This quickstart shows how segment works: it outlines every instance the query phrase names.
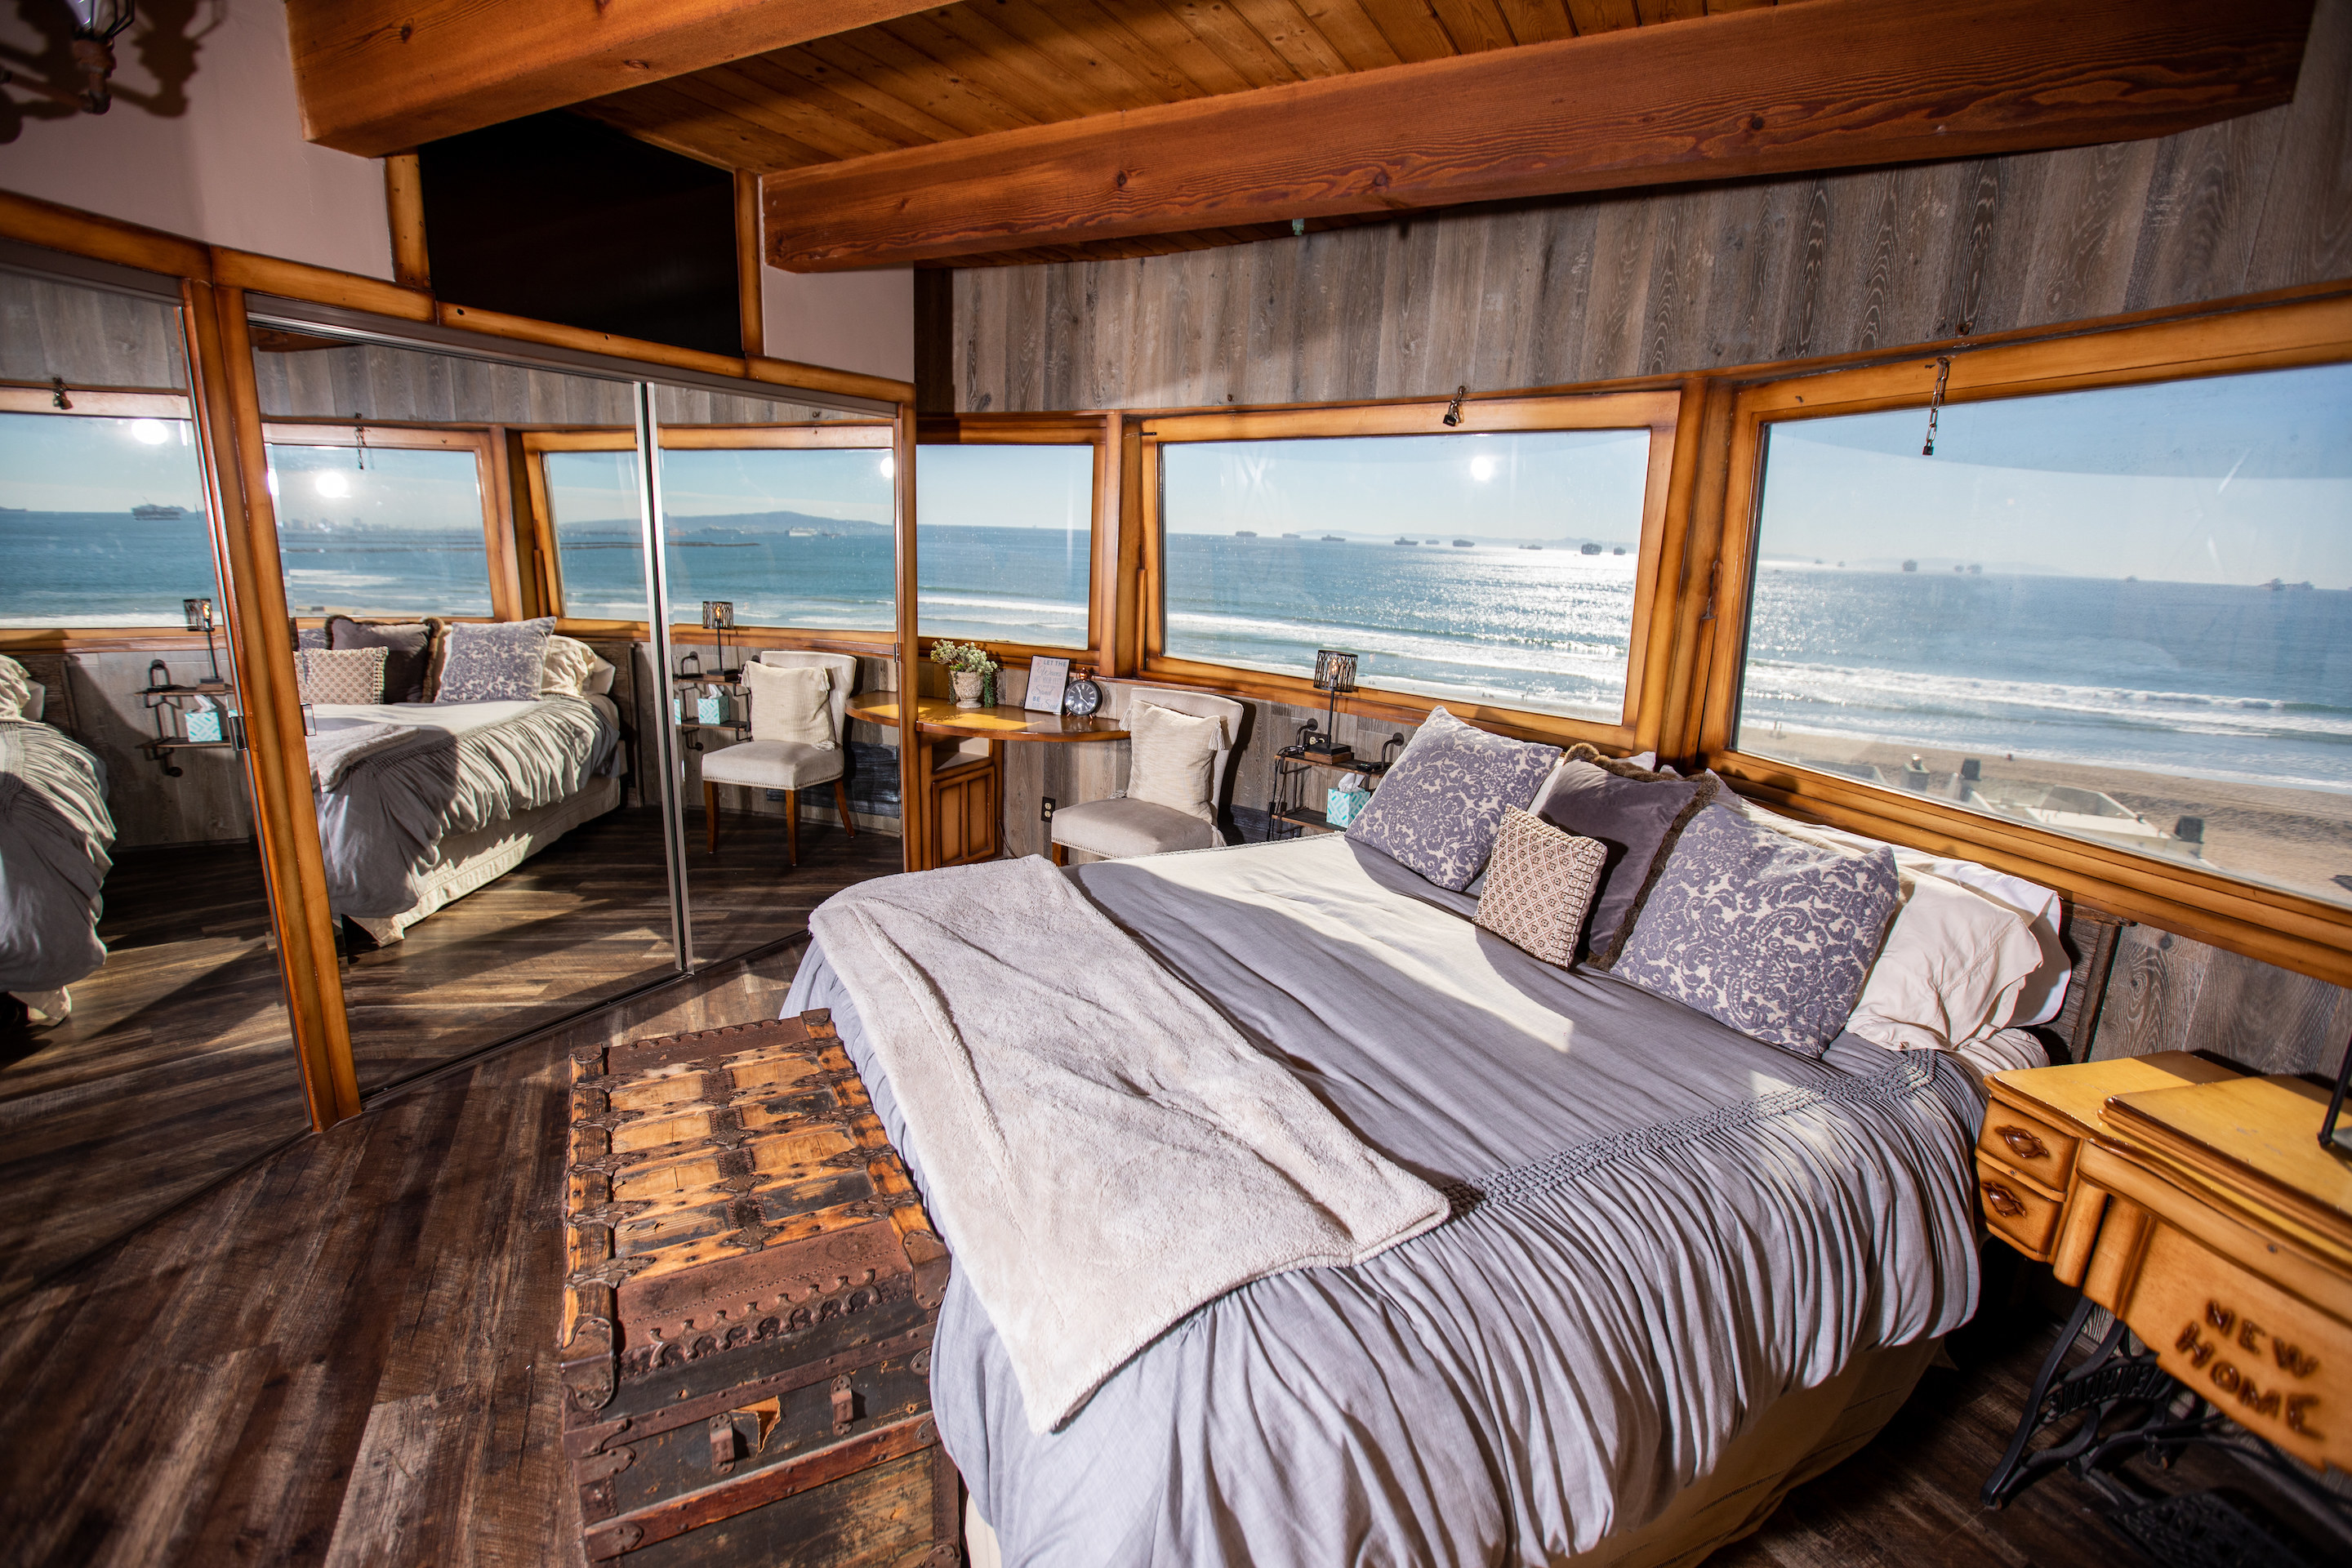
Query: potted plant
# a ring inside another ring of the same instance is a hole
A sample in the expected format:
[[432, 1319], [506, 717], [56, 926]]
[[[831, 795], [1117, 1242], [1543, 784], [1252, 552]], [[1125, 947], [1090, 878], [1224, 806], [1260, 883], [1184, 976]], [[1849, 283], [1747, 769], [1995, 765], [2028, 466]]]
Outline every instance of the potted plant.
[[999, 668], [996, 661], [977, 643], [935, 642], [930, 656], [933, 661], [950, 672], [954, 695], [959, 709], [977, 709], [983, 706], [982, 697], [986, 677]]

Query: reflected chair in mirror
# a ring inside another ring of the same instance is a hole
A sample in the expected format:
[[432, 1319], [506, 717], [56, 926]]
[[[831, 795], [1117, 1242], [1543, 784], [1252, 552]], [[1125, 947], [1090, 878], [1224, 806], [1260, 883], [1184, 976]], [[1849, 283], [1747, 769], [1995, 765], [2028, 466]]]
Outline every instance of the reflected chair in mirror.
[[845, 836], [856, 837], [847, 792], [848, 742], [845, 731], [845, 709], [856, 679], [856, 660], [853, 656], [775, 649], [762, 650], [758, 663], [772, 668], [819, 668], [830, 672], [829, 708], [834, 745], [828, 749], [798, 740], [761, 739], [761, 703], [754, 694], [751, 708], [752, 740], [705, 753], [701, 764], [709, 851], [716, 855], [719, 839], [719, 784], [783, 792], [788, 864], [797, 867], [799, 849], [799, 792], [830, 782]]
[[1232, 759], [1244, 712], [1241, 702], [1196, 691], [1155, 687], [1108, 688], [1121, 719], [1131, 727], [1134, 708], [1139, 704], [1152, 704], [1190, 717], [1217, 720], [1221, 726], [1209, 782], [1209, 800], [1214, 816], [1208, 819], [1152, 801], [1132, 798], [1137, 784], [1131, 766], [1129, 795], [1083, 803], [1059, 808], [1052, 817], [1051, 838], [1055, 864], [1066, 864], [1066, 849], [1076, 849], [1106, 858], [1128, 858], [1174, 851], [1223, 847], [1228, 841], [1218, 825], [1226, 809]]

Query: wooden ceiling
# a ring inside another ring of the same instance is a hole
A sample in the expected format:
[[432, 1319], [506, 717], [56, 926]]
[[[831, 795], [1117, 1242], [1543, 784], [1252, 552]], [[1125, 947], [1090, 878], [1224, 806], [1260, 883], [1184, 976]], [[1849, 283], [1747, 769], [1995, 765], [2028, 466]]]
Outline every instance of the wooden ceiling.
[[971, 0], [740, 60], [576, 105], [577, 110], [702, 161], [768, 174], [994, 132], [1705, 16], [1770, 7], [1772, 0]]
[[548, 108], [568, 107], [671, 151], [761, 175], [766, 258], [793, 270], [982, 264], [1167, 252], [1485, 201], [1967, 156], [2156, 136], [2290, 100], [2314, 0], [975, 0], [916, 6], [904, 0], [288, 0], [297, 77], [310, 139], [371, 155]]

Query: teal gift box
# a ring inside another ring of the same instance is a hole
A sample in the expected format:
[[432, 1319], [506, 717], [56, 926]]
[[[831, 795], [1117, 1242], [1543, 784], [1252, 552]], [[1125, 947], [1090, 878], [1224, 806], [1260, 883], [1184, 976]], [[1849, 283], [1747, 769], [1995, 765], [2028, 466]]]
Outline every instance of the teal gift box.
[[1333, 827], [1343, 827], [1352, 824], [1370, 799], [1370, 792], [1361, 789], [1347, 790], [1333, 788], [1327, 792], [1326, 820]]
[[732, 718], [730, 699], [726, 691], [712, 691], [699, 696], [697, 701], [697, 716], [699, 722], [706, 725], [716, 725], [729, 723]]

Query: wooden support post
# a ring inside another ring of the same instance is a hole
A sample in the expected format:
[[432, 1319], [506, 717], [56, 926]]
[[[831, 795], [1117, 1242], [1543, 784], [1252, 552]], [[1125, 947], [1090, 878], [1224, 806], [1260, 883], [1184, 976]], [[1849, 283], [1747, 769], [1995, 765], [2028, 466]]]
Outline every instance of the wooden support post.
[[261, 858], [272, 896], [289, 1017], [312, 1125], [320, 1131], [359, 1112], [360, 1103], [316, 816], [268, 471], [262, 417], [242, 290], [186, 279], [182, 283], [194, 406], [202, 425], [213, 525], [247, 741], [246, 760], [254, 795]]
[[429, 290], [431, 283], [423, 202], [420, 159], [415, 151], [390, 154], [383, 161], [394, 281], [403, 287]]
[[929, 756], [917, 726], [920, 678], [920, 649], [919, 626], [916, 485], [917, 412], [911, 398], [898, 405], [894, 425], [894, 547], [902, 853], [905, 870], [927, 869], [931, 864], [931, 826], [928, 818]]
[[734, 188], [740, 320], [742, 352], [747, 358], [762, 356], [765, 353], [764, 311], [762, 286], [761, 216], [760, 200], [760, 176], [751, 171], [734, 171]]

